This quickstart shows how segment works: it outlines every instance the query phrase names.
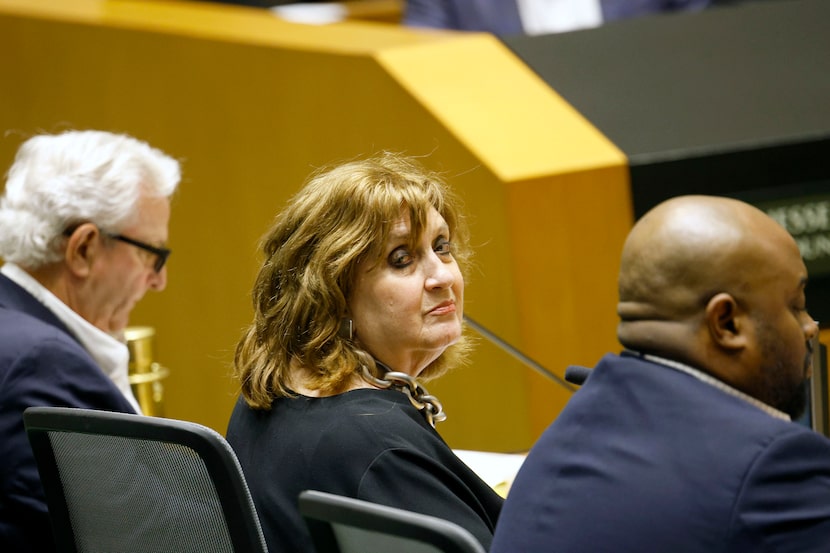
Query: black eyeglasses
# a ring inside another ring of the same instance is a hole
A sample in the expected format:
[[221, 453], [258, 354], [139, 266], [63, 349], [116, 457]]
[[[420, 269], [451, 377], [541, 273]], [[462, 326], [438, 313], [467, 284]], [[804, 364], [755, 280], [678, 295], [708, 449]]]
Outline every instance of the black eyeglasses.
[[[130, 238], [120, 234], [114, 234], [105, 232], [101, 229], [101, 233], [109, 238], [124, 242], [154, 254], [157, 258], [153, 267], [156, 273], [160, 273], [166, 262], [172, 252], [169, 248], [158, 247]], [[71, 236], [80, 225], [73, 225], [64, 230], [63, 235], [67, 237]]]
[[120, 234], [112, 234], [101, 231], [104, 235], [112, 239], [118, 240], [134, 246], [156, 255], [156, 260], [153, 268], [156, 273], [160, 273], [172, 251], [167, 248], [153, 246], [149, 244], [130, 238]]

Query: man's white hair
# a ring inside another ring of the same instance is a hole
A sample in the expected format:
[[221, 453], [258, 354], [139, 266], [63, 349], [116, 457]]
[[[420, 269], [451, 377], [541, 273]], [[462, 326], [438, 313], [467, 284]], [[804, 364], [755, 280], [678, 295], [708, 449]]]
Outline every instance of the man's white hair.
[[178, 161], [146, 143], [126, 135], [100, 131], [69, 131], [56, 135], [41, 135], [33, 137], [22, 144], [8, 173], [4, 192], [0, 200], [0, 257], [32, 270], [61, 258], [61, 243], [64, 231], [79, 223], [90, 222], [109, 232], [116, 232], [129, 225], [137, 215], [136, 206], [140, 197], [171, 197], [180, 182], [180, 167]]

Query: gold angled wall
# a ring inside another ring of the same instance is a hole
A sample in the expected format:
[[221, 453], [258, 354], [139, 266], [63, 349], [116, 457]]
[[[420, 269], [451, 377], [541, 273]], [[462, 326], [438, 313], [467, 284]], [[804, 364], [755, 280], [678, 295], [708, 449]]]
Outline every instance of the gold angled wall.
[[[229, 375], [233, 348], [251, 313], [249, 292], [259, 260], [256, 243], [280, 207], [315, 167], [384, 149], [422, 156], [426, 164], [444, 172], [466, 201], [477, 251], [477, 266], [467, 287], [466, 313], [560, 376], [569, 363], [594, 364], [605, 352], [619, 349], [615, 338], [616, 268], [621, 242], [632, 222], [625, 156], [490, 35], [411, 31], [391, 24], [353, 22], [313, 27], [280, 21], [266, 11], [194, 2], [0, 0], [0, 130], [0, 165], [7, 168], [18, 145], [33, 133], [71, 128], [97, 128], [130, 133], [182, 159], [185, 179], [174, 203], [168, 290], [149, 295], [135, 311], [132, 323], [156, 327], [156, 357], [172, 371], [165, 383], [166, 415], [204, 423], [223, 433], [237, 390]], [[481, 339], [473, 363], [428, 386], [444, 403], [450, 419], [439, 428], [453, 447], [505, 451], [526, 449], [561, 409], [570, 394]]]

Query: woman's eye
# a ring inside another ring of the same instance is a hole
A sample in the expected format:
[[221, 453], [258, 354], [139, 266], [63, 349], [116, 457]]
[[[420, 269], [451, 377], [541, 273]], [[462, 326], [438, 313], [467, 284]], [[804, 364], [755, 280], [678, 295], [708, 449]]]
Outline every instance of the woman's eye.
[[447, 240], [442, 240], [437, 242], [434, 247], [434, 251], [440, 255], [448, 255], [452, 253], [451, 246], [451, 242]]
[[404, 248], [398, 248], [392, 252], [389, 256], [389, 262], [391, 266], [398, 268], [402, 268], [407, 266], [412, 263], [413, 259], [412, 255]]

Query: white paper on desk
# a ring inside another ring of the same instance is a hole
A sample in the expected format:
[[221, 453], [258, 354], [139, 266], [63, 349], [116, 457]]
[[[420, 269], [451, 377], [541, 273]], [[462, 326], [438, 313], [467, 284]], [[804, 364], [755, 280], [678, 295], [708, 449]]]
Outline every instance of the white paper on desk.
[[526, 454], [517, 454], [499, 453], [470, 450], [461, 450], [455, 449], [454, 453], [489, 485], [494, 488], [505, 483], [511, 484], [520, 467], [525, 459]]

